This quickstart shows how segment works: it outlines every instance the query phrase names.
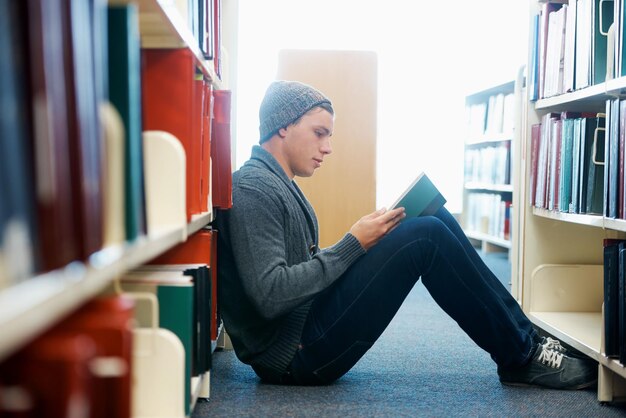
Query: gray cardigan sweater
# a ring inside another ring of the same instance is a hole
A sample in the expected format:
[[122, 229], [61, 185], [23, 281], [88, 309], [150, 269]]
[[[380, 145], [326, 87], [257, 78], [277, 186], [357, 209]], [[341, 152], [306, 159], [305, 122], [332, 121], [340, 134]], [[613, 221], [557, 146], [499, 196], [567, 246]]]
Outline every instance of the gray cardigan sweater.
[[251, 365], [260, 377], [266, 380], [277, 382], [287, 369], [298, 348], [303, 327], [313, 298], [339, 278], [354, 261], [365, 252], [356, 238], [348, 232], [338, 243], [326, 249], [318, 250], [318, 223], [313, 209], [295, 182], [291, 181], [271, 154], [259, 146], [254, 146], [250, 159], [233, 176], [233, 209], [218, 212], [216, 223], [219, 232], [218, 261], [220, 312], [238, 358], [243, 362]]

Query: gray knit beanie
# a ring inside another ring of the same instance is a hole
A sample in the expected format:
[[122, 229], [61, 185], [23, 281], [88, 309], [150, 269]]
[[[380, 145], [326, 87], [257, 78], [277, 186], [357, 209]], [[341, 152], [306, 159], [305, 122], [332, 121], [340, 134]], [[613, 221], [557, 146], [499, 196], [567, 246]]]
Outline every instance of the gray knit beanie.
[[280, 129], [288, 126], [313, 108], [325, 103], [332, 107], [330, 100], [324, 94], [312, 87], [306, 84], [294, 81], [285, 81], [281, 80], [272, 82], [267, 90], [260, 106], [259, 115], [260, 124], [259, 128], [260, 134], [260, 144], [269, 139]]

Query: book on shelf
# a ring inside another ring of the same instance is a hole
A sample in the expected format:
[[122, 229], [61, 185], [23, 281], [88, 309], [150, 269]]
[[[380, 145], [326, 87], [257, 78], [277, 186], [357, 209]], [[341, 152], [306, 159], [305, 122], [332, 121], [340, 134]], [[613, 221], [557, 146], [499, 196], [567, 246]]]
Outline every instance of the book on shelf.
[[211, 291], [211, 269], [209, 265], [202, 263], [177, 263], [175, 264], [148, 264], [137, 268], [133, 271], [137, 273], [146, 272], [172, 272], [186, 275], [192, 277], [193, 289], [193, 326], [191, 362], [191, 370], [192, 376], [196, 376], [201, 375], [210, 370], [212, 365], [211, 338], [211, 312], [212, 308]]
[[626, 243], [620, 242], [618, 245], [618, 272], [619, 270], [617, 292], [618, 298], [618, 315], [617, 319], [618, 339], [618, 353], [617, 353], [620, 363], [626, 365]]
[[587, 194], [584, 198], [584, 213], [591, 214], [602, 215], [604, 211], [604, 178], [605, 148], [605, 117], [596, 117], [588, 134], [584, 157], [583, 175], [588, 174], [581, 181], [583, 192]]
[[70, 162], [70, 169], [72, 185], [72, 201], [75, 206], [76, 217], [74, 221], [79, 243], [79, 257], [84, 260], [103, 247], [102, 191], [103, 169], [102, 140], [98, 108], [104, 97], [98, 95], [103, 93], [102, 89], [97, 88], [96, 72], [96, 60], [101, 63], [102, 59], [97, 60], [96, 53], [105, 53], [102, 49], [95, 49], [94, 16], [94, 7], [102, 7], [99, 2], [69, 1], [63, 9], [63, 17], [66, 45], [70, 53], [66, 55], [65, 70], [69, 73], [66, 86], [68, 109], [68, 119]]
[[[533, 89], [530, 96], [531, 100], [550, 97], [602, 83], [606, 80], [607, 70], [613, 68], [614, 51], [610, 49], [607, 35], [613, 23], [616, 6], [612, 1], [590, 0], [573, 0], [569, 1], [549, 1], [542, 4], [539, 13], [533, 18], [536, 22], [536, 33], [531, 33], [532, 38], [531, 65], [529, 81]], [[620, 42], [612, 42], [613, 49]]]
[[202, 229], [188, 237], [187, 241], [181, 243], [149, 262], [148, 264], [164, 265], [173, 264], [203, 264], [210, 266], [211, 274], [211, 293], [210, 297], [211, 305], [211, 341], [216, 341], [218, 331], [221, 321], [219, 310], [219, 306], [217, 288], [217, 240], [219, 232], [214, 229]]
[[201, 172], [201, 140], [202, 106], [203, 100], [196, 97], [203, 92], [195, 87], [196, 73], [196, 58], [188, 49], [143, 49], [142, 96], [144, 130], [159, 130], [169, 132], [181, 142], [185, 151], [186, 161], [186, 205], [187, 221], [190, 221], [193, 214], [201, 213], [201, 190], [200, 186]]
[[213, 104], [213, 87], [211, 83], [203, 82], [204, 90], [204, 100], [203, 107], [202, 130], [201, 171], [201, 212], [212, 211], [212, 204], [211, 183], [212, 179], [211, 166], [211, 148], [212, 126]]
[[602, 83], [606, 80], [607, 68], [607, 57], [611, 58], [613, 54], [608, 52], [608, 43], [607, 34], [611, 25], [613, 24], [614, 16], [614, 6], [612, 1], [597, 0], [593, 0], [593, 20], [592, 24], [593, 28], [592, 33], [592, 81], [594, 85]]
[[[66, 89], [70, 81], [66, 71], [66, 63], [63, 57], [69, 54], [64, 36], [63, 24], [67, 2], [59, 0], [45, 1], [29, 1], [26, 13], [29, 44], [28, 51], [30, 85], [32, 114], [31, 119], [33, 156], [47, 156], [33, 165], [37, 195], [36, 218], [43, 221], [38, 230], [40, 269], [46, 271], [62, 267], [79, 258], [79, 243], [76, 232], [75, 221], [78, 215], [72, 201], [72, 180], [70, 170], [69, 118]], [[32, 121], [37, 121], [37, 126], [46, 126], [48, 129], [36, 129]]]
[[126, 240], [132, 241], [146, 233], [145, 195], [143, 174], [142, 119], [141, 88], [141, 50], [139, 32], [139, 14], [137, 6], [133, 4], [111, 5], [108, 9], [108, 68], [109, 88], [108, 93], [109, 99], [120, 115], [123, 121], [124, 131], [124, 147], [123, 164], [124, 184], [123, 192], [125, 212], [124, 219]]
[[[0, 364], [0, 376], [3, 392], [3, 401], [0, 405], [0, 416], [44, 416], [65, 417], [75, 415], [77, 410], [83, 415], [91, 416], [90, 406], [92, 399], [92, 374], [89, 367], [97, 361], [97, 351], [93, 340], [83, 333], [46, 332]], [[9, 388], [18, 389], [17, 394]]]
[[131, 299], [118, 295], [113, 296], [101, 297], [91, 300], [55, 327], [54, 332], [84, 334], [93, 341], [96, 349], [96, 357], [89, 367], [92, 373], [91, 384], [91, 390], [92, 396], [90, 402], [91, 416], [95, 418], [124, 417], [131, 418], [131, 393], [132, 333], [132, 326], [134, 307], [134, 303]]
[[604, 114], [597, 114], [573, 112], [563, 112], [559, 113], [549, 113], [543, 116], [540, 126], [536, 124], [531, 130], [531, 204], [537, 207], [555, 211], [574, 213], [602, 214], [604, 209], [605, 191], [604, 183], [605, 169], [605, 136], [604, 132], [605, 120]]
[[228, 209], [232, 207], [232, 176], [230, 150], [231, 144], [231, 108], [232, 92], [229, 90], [213, 90], [213, 96], [214, 116], [212, 121], [211, 136], [212, 196], [213, 206], [222, 209]]
[[[191, 277], [180, 272], [164, 271], [132, 271], [124, 274], [120, 280], [121, 289], [125, 292], [136, 293], [150, 293], [155, 295], [158, 301], [158, 323], [157, 327], [169, 330], [175, 334], [182, 343], [185, 352], [184, 385], [185, 413], [189, 415], [191, 399], [192, 353], [194, 353], [193, 337], [194, 331], [194, 318], [193, 313], [195, 308], [194, 297], [194, 285]], [[139, 327], [152, 328], [153, 307], [141, 300], [136, 300], [135, 318]]]
[[619, 336], [620, 301], [619, 296], [619, 289], [622, 272], [620, 261], [620, 246], [623, 246], [624, 240], [618, 239], [604, 239], [603, 244], [604, 286], [604, 352], [607, 357], [615, 357], [619, 355], [619, 349], [620, 345]]
[[399, 207], [405, 207], [406, 219], [412, 217], [433, 215], [447, 202], [441, 193], [424, 172], [420, 172], [418, 175], [389, 208], [390, 210]]
[[21, 35], [20, 30], [22, 26], [24, 6], [13, 2], [1, 2], [0, 7], [0, 134], [2, 138], [0, 142], [0, 289], [30, 277], [35, 270], [37, 231], [35, 212], [36, 208], [36, 194], [33, 176], [34, 158], [28, 140], [31, 136], [30, 115], [31, 98], [28, 94], [28, 72], [25, 59], [28, 48], [27, 42]]

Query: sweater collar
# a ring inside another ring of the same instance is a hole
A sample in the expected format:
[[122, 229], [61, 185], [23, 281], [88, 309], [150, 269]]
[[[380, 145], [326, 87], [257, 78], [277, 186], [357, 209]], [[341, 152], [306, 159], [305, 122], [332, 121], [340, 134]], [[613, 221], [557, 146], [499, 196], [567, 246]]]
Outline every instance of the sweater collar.
[[251, 161], [258, 161], [262, 163], [271, 171], [275, 174], [284, 182], [288, 185], [292, 185], [292, 180], [288, 177], [281, 165], [278, 162], [273, 155], [260, 146], [256, 145], [252, 147]]
[[296, 183], [289, 178], [282, 167], [275, 158], [274, 156], [259, 145], [255, 145], [252, 149], [251, 158], [248, 163], [257, 166], [261, 165], [268, 169], [285, 183], [301, 207], [306, 217], [308, 225], [314, 241], [311, 245], [316, 248], [318, 244], [318, 238], [317, 221], [314, 210]]

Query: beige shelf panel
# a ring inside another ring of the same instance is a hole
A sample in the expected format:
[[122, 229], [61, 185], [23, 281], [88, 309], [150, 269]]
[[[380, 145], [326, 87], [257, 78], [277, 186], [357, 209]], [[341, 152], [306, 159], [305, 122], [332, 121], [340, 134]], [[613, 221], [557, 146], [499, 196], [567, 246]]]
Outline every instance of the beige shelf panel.
[[116, 277], [124, 272], [147, 262], [183, 241], [185, 237], [196, 232], [212, 220], [212, 214], [208, 212], [196, 216], [184, 230], [174, 229], [158, 231], [125, 247], [110, 247], [102, 250], [92, 256], [88, 264], [76, 262], [61, 269], [46, 273], [0, 291], [0, 360], [4, 358], [88, 300], [96, 296]]
[[513, 186], [509, 184], [496, 184], [473, 182], [469, 182], [465, 183], [464, 188], [469, 191], [474, 191], [474, 190], [478, 191], [497, 192], [513, 192]]
[[546, 210], [547, 209], [533, 208], [533, 214], [537, 216], [555, 220], [606, 229], [625, 232], [626, 230], [626, 220], [609, 218], [599, 215], [575, 214], [566, 213]]
[[600, 362], [600, 352], [602, 325], [602, 317], [601, 312], [531, 312], [528, 317], [538, 326], [553, 335], [558, 339], [570, 345], [594, 359]]
[[487, 234], [479, 232], [473, 231], [464, 231], [468, 238], [489, 243], [503, 248], [507, 248], [507, 249], [511, 248], [511, 241], [507, 240]]
[[587, 87], [573, 92], [538, 100], [535, 104], [535, 110], [547, 110], [567, 106], [568, 110], [583, 110], [590, 111], [589, 106], [599, 106], [603, 109], [606, 100], [617, 95], [623, 95], [626, 91], [626, 77], [620, 77], [620, 78], [609, 80], [603, 83]]
[[502, 133], [498, 134], [488, 135], [484, 135], [481, 137], [472, 137], [468, 139], [465, 145], [468, 146], [473, 146], [486, 145], [494, 143], [497, 143], [505, 141], [512, 141], [513, 137], [513, 133]]

